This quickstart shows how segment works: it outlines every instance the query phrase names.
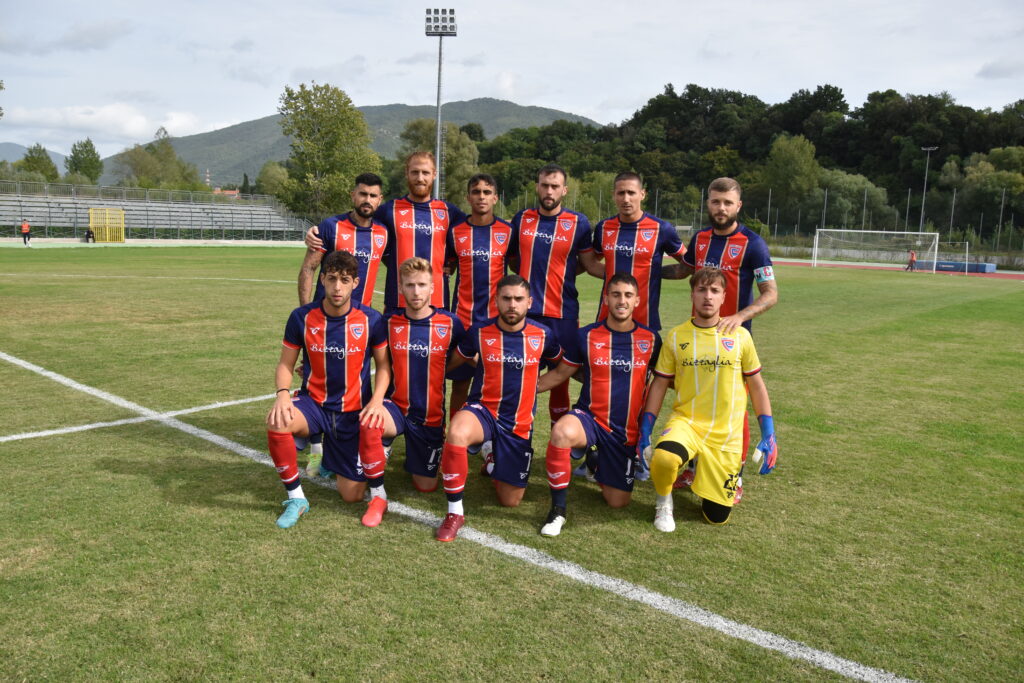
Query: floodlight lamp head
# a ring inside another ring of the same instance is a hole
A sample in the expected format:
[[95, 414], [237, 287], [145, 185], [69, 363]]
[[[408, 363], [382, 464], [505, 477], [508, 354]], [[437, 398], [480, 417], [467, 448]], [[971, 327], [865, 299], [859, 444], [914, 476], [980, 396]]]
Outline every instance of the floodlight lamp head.
[[425, 32], [427, 36], [457, 36], [457, 28], [454, 9], [444, 8], [427, 8], [425, 16]]

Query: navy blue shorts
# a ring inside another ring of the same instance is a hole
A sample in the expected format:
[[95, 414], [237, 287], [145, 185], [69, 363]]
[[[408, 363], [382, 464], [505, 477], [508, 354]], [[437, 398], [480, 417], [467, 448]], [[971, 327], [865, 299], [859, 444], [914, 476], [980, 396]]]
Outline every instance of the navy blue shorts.
[[488, 409], [478, 403], [469, 403], [462, 409], [472, 413], [481, 424], [484, 434], [484, 441], [491, 441], [493, 448], [494, 468], [490, 475], [492, 479], [515, 486], [525, 488], [528, 484], [528, 479], [533, 456], [532, 441], [518, 436], [501, 427]]
[[437, 476], [444, 440], [444, 428], [427, 426], [408, 419], [390, 399], [385, 399], [383, 403], [394, 421], [396, 428], [396, 435], [405, 435], [405, 471], [411, 474], [432, 478]]
[[359, 428], [359, 411], [341, 412], [324, 409], [304, 393], [292, 399], [294, 405], [304, 416], [308, 424], [311, 437], [317, 434], [325, 434], [322, 466], [327, 469], [349, 480], [366, 481], [358, 456]]
[[[576, 345], [576, 338], [579, 328], [579, 319], [567, 319], [528, 315], [527, 317], [544, 325], [551, 330], [563, 351], [571, 345]], [[555, 362], [547, 360], [542, 360], [543, 367], [547, 369], [556, 367], [561, 361]]]
[[631, 492], [634, 486], [634, 456], [636, 452], [636, 446], [626, 444], [613, 433], [603, 428], [589, 412], [576, 408], [567, 413], [580, 420], [586, 435], [588, 449], [595, 446], [597, 456], [595, 476], [598, 482], [615, 489]]

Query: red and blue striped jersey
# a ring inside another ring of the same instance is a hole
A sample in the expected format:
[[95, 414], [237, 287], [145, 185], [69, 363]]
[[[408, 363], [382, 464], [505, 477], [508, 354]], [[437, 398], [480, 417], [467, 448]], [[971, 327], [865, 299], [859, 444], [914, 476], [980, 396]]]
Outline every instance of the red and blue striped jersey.
[[430, 304], [440, 308], [447, 308], [449, 299], [448, 282], [443, 272], [445, 261], [448, 233], [451, 226], [465, 220], [466, 216], [457, 206], [435, 199], [428, 202], [415, 202], [406, 197], [390, 200], [378, 208], [375, 218], [386, 226], [388, 231], [388, 242], [384, 257], [387, 268], [384, 299], [385, 310], [404, 308], [406, 303], [398, 288], [398, 266], [406, 260], [415, 256], [428, 260], [432, 264], [435, 290]]
[[443, 426], [445, 419], [445, 370], [450, 354], [465, 334], [465, 329], [454, 315], [443, 309], [437, 309], [428, 317], [417, 320], [408, 319], [403, 310], [387, 317], [389, 348], [392, 362], [393, 380], [388, 396], [408, 419], [419, 424], [435, 427]]
[[576, 320], [579, 316], [578, 292], [575, 285], [578, 262], [578, 253], [592, 250], [592, 234], [589, 222], [585, 215], [565, 209], [555, 216], [543, 216], [536, 208], [519, 211], [511, 223], [516, 230], [517, 254], [519, 261], [518, 274], [530, 283], [533, 303], [529, 311], [530, 315]]
[[638, 420], [645, 404], [647, 383], [658, 357], [661, 345], [660, 336], [651, 328], [638, 324], [629, 332], [614, 331], [602, 320], [580, 329], [575, 344], [565, 350], [564, 362], [583, 368], [578, 375], [582, 382], [582, 389], [575, 407], [589, 412], [603, 428], [611, 432], [628, 445], [636, 444], [639, 432]]
[[[709, 266], [719, 267], [726, 276], [726, 297], [720, 312], [723, 317], [732, 315], [750, 305], [753, 300], [753, 287], [756, 271], [771, 273], [772, 264], [767, 244], [762, 237], [742, 224], [729, 235], [716, 235], [711, 227], [704, 228], [692, 236], [683, 262], [696, 270]], [[743, 322], [743, 327], [751, 331], [751, 320]]]
[[[598, 223], [594, 236], [594, 249], [597, 254], [603, 256], [605, 261], [605, 282], [617, 272], [627, 272], [635, 277], [639, 286], [638, 304], [633, 314], [633, 319], [656, 330], [661, 330], [659, 308], [663, 253], [681, 262], [686, 250], [672, 224], [644, 212], [640, 220], [634, 223], [623, 223], [618, 216], [606, 219]], [[602, 296], [597, 321], [607, 317], [608, 311]]]
[[513, 244], [513, 228], [509, 223], [496, 218], [491, 224], [480, 226], [464, 221], [453, 227], [449, 234], [449, 253], [457, 268], [454, 311], [465, 327], [496, 317], [498, 313], [496, 303], [496, 284], [506, 273], [506, 262]]
[[[355, 256], [359, 264], [359, 282], [352, 295], [352, 300], [371, 308], [379, 266], [388, 241], [387, 228], [375, 219], [369, 227], [361, 227], [351, 220], [350, 214], [346, 213], [322, 221], [318, 226], [318, 232], [324, 245], [320, 251], [326, 254], [336, 251], [346, 251]], [[317, 277], [314, 300], [323, 298], [325, 289]]]
[[495, 320], [472, 326], [456, 349], [467, 360], [479, 355], [475, 374], [467, 403], [480, 403], [493, 415], [500, 426], [522, 438], [531, 438], [537, 395], [537, 386], [543, 359], [556, 362], [561, 358], [562, 350], [552, 332], [543, 325], [527, 319], [523, 329], [517, 332], [508, 332], [501, 329]]
[[387, 346], [387, 332], [381, 313], [354, 302], [348, 313], [339, 317], [330, 317], [324, 311], [319, 300], [292, 311], [286, 325], [283, 343], [286, 347], [303, 351], [303, 379], [300, 391], [326, 409], [343, 412], [360, 411], [371, 396], [370, 365], [373, 349]]

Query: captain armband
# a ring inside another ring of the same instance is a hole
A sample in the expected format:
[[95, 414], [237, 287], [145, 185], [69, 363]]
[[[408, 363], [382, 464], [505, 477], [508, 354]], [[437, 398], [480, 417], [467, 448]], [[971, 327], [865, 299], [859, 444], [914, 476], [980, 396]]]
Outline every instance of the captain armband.
[[759, 268], [753, 270], [756, 283], [761, 283], [771, 281], [775, 279], [772, 265], [770, 265]]

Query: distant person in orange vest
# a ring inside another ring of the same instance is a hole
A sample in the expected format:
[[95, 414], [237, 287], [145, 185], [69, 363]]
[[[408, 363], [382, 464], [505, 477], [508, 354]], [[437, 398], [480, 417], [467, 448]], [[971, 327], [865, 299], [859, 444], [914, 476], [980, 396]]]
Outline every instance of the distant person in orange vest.
[[27, 219], [23, 219], [21, 226], [21, 231], [23, 242], [25, 246], [30, 246], [31, 237], [30, 230], [31, 230], [30, 225]]
[[916, 262], [917, 258], [915, 250], [910, 250], [909, 255], [909, 259], [906, 267], [905, 268], [906, 271], [912, 271], [912, 272], [916, 270]]

